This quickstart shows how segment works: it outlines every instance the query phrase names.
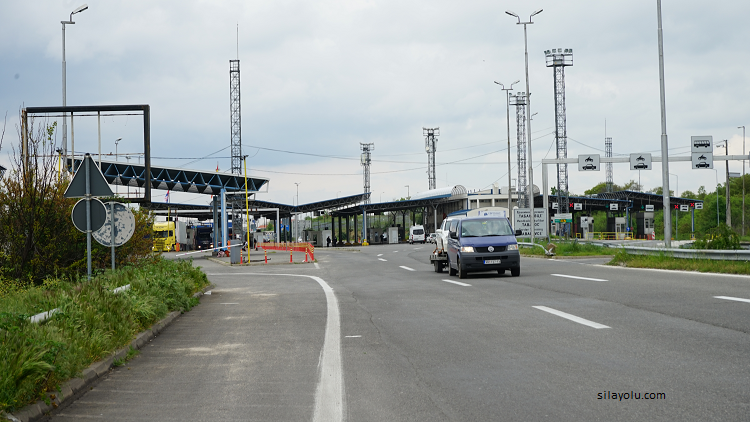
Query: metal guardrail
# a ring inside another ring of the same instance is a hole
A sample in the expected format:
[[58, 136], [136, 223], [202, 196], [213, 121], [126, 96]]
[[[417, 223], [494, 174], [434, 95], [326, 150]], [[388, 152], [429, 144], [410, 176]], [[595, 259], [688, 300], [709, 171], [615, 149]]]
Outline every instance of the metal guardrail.
[[528, 242], [517, 242], [519, 246], [526, 246], [530, 247], [537, 246], [543, 249], [545, 253], [545, 255], [549, 256], [553, 256], [556, 254], [550, 250], [548, 250], [543, 246], [539, 244]]
[[657, 255], [661, 254], [670, 255], [676, 258], [701, 259], [719, 260], [750, 261], [750, 250], [721, 250], [699, 249], [659, 248], [628, 246], [616, 245], [618, 246], [606, 245], [610, 247], [615, 247], [623, 249], [629, 253], [639, 255]]
[[[30, 322], [39, 324], [44, 322], [48, 320], [53, 315], [59, 312], [59, 308], [54, 308], [54, 309], [34, 315], [29, 318]], [[117, 288], [113, 290], [112, 294], [118, 294], [122, 292], [130, 289], [131, 285], [129, 284]]]

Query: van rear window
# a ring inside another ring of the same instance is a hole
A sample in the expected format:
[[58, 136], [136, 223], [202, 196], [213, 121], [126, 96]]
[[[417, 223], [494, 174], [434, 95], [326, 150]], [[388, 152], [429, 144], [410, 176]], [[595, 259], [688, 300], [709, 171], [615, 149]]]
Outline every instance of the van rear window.
[[424, 230], [420, 229], [417, 229], [412, 232], [416, 235], [420, 235], [424, 234]]

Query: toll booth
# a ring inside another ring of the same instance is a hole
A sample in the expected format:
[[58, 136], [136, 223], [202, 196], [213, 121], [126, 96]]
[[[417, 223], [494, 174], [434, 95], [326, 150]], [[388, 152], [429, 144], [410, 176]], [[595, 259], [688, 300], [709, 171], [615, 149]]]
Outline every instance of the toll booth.
[[654, 212], [636, 212], [636, 237], [639, 239], [654, 239]]
[[379, 244], [384, 243], [383, 240], [383, 232], [384, 231], [379, 228], [369, 228], [367, 229], [368, 235], [368, 241], [371, 245], [374, 244]]
[[621, 240], [625, 239], [627, 232], [627, 221], [625, 217], [607, 217], [607, 234], [609, 238], [614, 235], [614, 239]]
[[327, 238], [330, 237], [333, 243], [333, 239], [332, 230], [303, 230], [303, 242], [307, 242], [317, 247], [327, 247]]
[[581, 216], [580, 219], [580, 224], [578, 228], [578, 232], [581, 238], [585, 240], [593, 240], [594, 222], [594, 218], [590, 216]]

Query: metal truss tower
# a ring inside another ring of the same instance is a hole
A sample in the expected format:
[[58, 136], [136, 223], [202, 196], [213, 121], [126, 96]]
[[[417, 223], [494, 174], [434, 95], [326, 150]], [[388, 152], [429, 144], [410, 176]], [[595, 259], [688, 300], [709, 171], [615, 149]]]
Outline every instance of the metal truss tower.
[[436, 136], [440, 136], [439, 128], [423, 128], [423, 134], [425, 137], [425, 147], [428, 157], [428, 180], [429, 190], [436, 189], [436, 180], [435, 161], [436, 143], [437, 141]]
[[241, 108], [240, 85], [240, 60], [230, 60], [230, 97], [231, 143], [231, 173], [236, 174], [242, 174], [241, 122]]
[[[361, 155], [361, 164], [363, 167], [363, 182], [364, 194], [368, 194], [371, 193], [370, 182], [370, 175], [371, 153], [374, 149], [374, 143], [360, 143], [361, 149], [363, 151]], [[368, 195], [365, 200], [365, 204], [370, 204], [370, 195]]]
[[[606, 172], [606, 193], [613, 193], [613, 163], [609, 162], [605, 164]], [[612, 157], [612, 138], [605, 135], [605, 157], [610, 158]]]
[[[573, 65], [573, 53], [572, 49], [559, 49], [545, 50], [546, 62], [546, 67], [553, 67], [555, 106], [556, 138], [557, 159], [567, 158], [566, 106], [565, 105], [565, 88], [564, 67]], [[557, 164], [558, 181], [557, 182], [557, 193], [558, 213], [569, 213], [569, 201], [568, 168], [567, 164]]]
[[526, 152], [526, 138], [525, 134], [526, 122], [526, 106], [527, 104], [525, 92], [519, 92], [515, 95], [511, 95], [510, 100], [510, 104], [516, 106], [517, 143], [518, 177], [518, 183], [516, 188], [518, 196], [518, 208], [529, 208], [527, 201], [527, 187]]

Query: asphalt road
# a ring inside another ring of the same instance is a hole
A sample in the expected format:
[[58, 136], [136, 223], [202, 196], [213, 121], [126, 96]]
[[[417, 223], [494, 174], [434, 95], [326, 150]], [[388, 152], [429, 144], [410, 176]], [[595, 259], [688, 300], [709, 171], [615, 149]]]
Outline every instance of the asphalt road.
[[430, 244], [369, 246], [353, 250], [316, 249], [318, 264], [228, 267], [205, 260], [197, 260], [216, 287], [194, 310], [180, 317], [126, 366], [119, 368], [52, 420], [267, 421], [488, 421], [521, 420], [590, 421], [599, 420], [749, 420], [750, 407], [750, 277], [715, 275], [606, 267], [603, 259], [559, 260], [523, 258], [521, 277], [478, 272], [463, 280], [434, 272], [428, 260]]

